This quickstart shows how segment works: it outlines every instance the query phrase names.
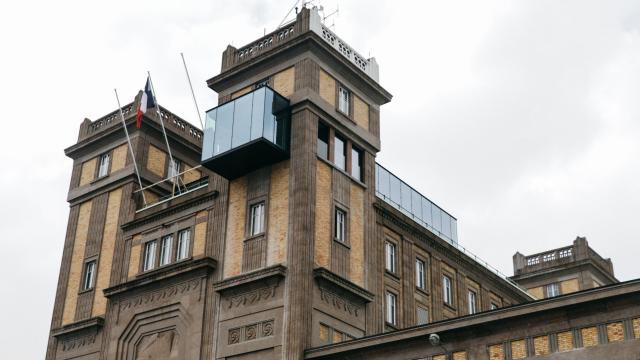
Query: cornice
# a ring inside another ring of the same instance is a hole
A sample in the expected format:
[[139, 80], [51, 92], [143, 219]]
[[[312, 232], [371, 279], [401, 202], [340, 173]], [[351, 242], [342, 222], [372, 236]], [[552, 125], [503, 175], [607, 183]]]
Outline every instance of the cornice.
[[104, 317], [99, 316], [97, 317], [93, 317], [88, 319], [75, 322], [52, 330], [52, 336], [59, 337], [83, 330], [96, 329], [96, 330], [102, 328], [104, 324]]
[[287, 268], [284, 265], [277, 265], [271, 266], [223, 280], [218, 282], [213, 285], [214, 290], [222, 293], [235, 288], [251, 284], [267, 282], [271, 279], [278, 279], [286, 277]]
[[321, 267], [313, 270], [313, 277], [321, 284], [327, 284], [345, 291], [366, 303], [373, 301], [374, 297], [374, 294], [363, 288], [341, 277], [325, 268]]

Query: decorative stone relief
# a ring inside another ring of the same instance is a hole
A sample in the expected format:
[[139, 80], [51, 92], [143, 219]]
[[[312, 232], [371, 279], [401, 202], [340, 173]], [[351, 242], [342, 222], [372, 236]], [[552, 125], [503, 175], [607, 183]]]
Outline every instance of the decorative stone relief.
[[272, 336], [274, 333], [273, 327], [274, 325], [274, 319], [264, 321], [260, 322], [251, 324], [241, 327], [230, 329], [228, 335], [228, 344], [231, 345], [266, 337]]
[[78, 349], [95, 343], [96, 339], [96, 334], [92, 333], [84, 336], [80, 336], [68, 339], [63, 340], [61, 346], [61, 350], [64, 352]]
[[327, 290], [328, 289], [320, 288], [320, 296], [321, 300], [337, 309], [345, 312], [356, 317], [360, 316], [360, 307]]
[[[196, 279], [167, 287], [158, 291], [149, 292], [120, 302], [119, 306], [120, 312], [129, 309], [133, 309], [139, 306], [153, 303], [162, 300], [169, 299], [175, 296], [200, 290], [201, 286], [201, 279]], [[197, 300], [201, 300], [200, 296]]]
[[270, 286], [266, 287], [259, 288], [248, 292], [237, 294], [230, 297], [228, 301], [228, 308], [252, 305], [264, 300], [267, 300], [274, 297], [278, 286], [278, 283]]

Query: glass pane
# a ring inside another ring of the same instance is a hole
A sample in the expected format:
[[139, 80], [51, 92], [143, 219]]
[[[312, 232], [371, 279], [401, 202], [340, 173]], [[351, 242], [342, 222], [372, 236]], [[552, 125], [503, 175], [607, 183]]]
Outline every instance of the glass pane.
[[252, 108], [252, 103], [253, 95], [249, 94], [235, 100], [235, 106], [233, 124], [232, 141], [231, 146], [236, 147], [246, 143], [250, 140]]
[[434, 204], [432, 204], [432, 218], [433, 220], [431, 226], [438, 231], [441, 231], [442, 228], [441, 223], [441, 210]]
[[400, 187], [400, 181], [398, 178], [391, 174], [389, 174], [390, 180], [390, 197], [391, 201], [395, 203], [396, 206], [400, 206], [401, 202]]
[[264, 110], [264, 104], [266, 88], [261, 88], [255, 91], [253, 95], [251, 131], [251, 140], [259, 139], [262, 135], [263, 128]]
[[233, 120], [234, 106], [235, 102], [230, 102], [218, 108], [215, 126], [214, 155], [222, 153], [230, 149], [231, 147], [231, 143]]
[[334, 153], [335, 163], [338, 168], [345, 171], [346, 161], [345, 148], [345, 144], [343, 140], [336, 136], [334, 142]]
[[412, 210], [411, 210], [416, 220], [421, 219], [422, 219], [422, 197], [419, 193], [414, 190], [413, 189], [411, 193], [412, 199], [411, 203], [412, 205]]
[[206, 113], [206, 119], [204, 133], [204, 137], [205, 141], [203, 141], [202, 160], [207, 159], [213, 156], [214, 141], [211, 141], [214, 139], [215, 125], [217, 109], [213, 109]]
[[442, 229], [441, 231], [445, 237], [449, 238], [450, 240], [451, 236], [451, 218], [447, 213], [443, 212], [441, 213], [442, 217], [441, 221], [442, 225]]
[[378, 174], [377, 173], [377, 178], [378, 184], [377, 189], [381, 194], [385, 196], [385, 198], [389, 198], [390, 196], [390, 176], [389, 172], [385, 169], [379, 166], [377, 166]]
[[457, 244], [458, 240], [457, 233], [457, 222], [455, 219], [451, 218], [451, 237], [453, 241], [453, 242]]
[[362, 162], [361, 153], [358, 149], [354, 148], [352, 148], [351, 159], [351, 175], [357, 179], [362, 181], [361, 162]]
[[318, 132], [317, 151], [318, 155], [323, 158], [328, 160], [328, 150], [329, 128], [325, 125], [319, 122], [318, 127]]
[[412, 208], [411, 203], [411, 188], [403, 182], [401, 182], [401, 193], [402, 205], [403, 209], [409, 212], [411, 212]]
[[270, 141], [275, 143], [275, 126], [276, 116], [272, 113], [274, 106], [274, 94], [272, 91], [266, 91], [265, 96], [264, 108], [265, 106], [264, 120], [263, 137]]
[[432, 217], [431, 212], [432, 204], [428, 199], [424, 198], [422, 198], [422, 218], [423, 222], [430, 226], [432, 223]]

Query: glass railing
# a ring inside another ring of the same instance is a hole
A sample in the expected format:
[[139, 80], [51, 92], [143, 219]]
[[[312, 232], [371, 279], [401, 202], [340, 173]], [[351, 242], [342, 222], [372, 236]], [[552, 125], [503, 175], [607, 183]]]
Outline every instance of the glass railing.
[[390, 172], [382, 166], [376, 163], [376, 195], [380, 198], [435, 234], [452, 244], [457, 245], [458, 241], [457, 234], [457, 220], [441, 208]]
[[270, 88], [265, 86], [251, 92], [210, 110], [206, 114], [206, 122], [204, 134], [202, 158], [203, 161], [223, 154], [234, 149], [255, 141], [264, 139], [285, 151], [287, 147], [288, 126], [290, 114], [289, 110], [289, 101]]

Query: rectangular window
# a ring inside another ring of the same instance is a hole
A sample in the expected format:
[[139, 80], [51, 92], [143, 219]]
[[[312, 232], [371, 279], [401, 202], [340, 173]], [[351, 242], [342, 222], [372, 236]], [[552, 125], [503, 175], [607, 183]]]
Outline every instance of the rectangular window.
[[492, 302], [491, 301], [490, 308], [491, 310], [495, 310], [498, 309], [498, 305]]
[[144, 247], [143, 262], [143, 271], [147, 271], [152, 269], [155, 267], [156, 249], [156, 241], [154, 240], [155, 241], [150, 241], [146, 243]]
[[417, 325], [423, 325], [428, 323], [428, 311], [426, 308], [418, 307], [417, 306], [417, 311], [416, 315], [417, 321]]
[[346, 150], [345, 141], [341, 138], [335, 135], [334, 142], [334, 162], [337, 167], [342, 170], [346, 170]]
[[445, 304], [452, 305], [453, 301], [452, 294], [452, 281], [450, 277], [446, 275], [443, 275], [443, 300]]
[[191, 229], [185, 229], [178, 232], [178, 239], [176, 259], [177, 261], [182, 260], [188, 257], [189, 249], [190, 245], [190, 241]]
[[346, 216], [346, 212], [336, 207], [335, 212], [335, 217], [334, 232], [335, 230], [334, 238], [338, 241], [344, 243], [346, 242], [346, 222], [347, 220]]
[[559, 283], [553, 283], [551, 284], [546, 285], [547, 295], [548, 298], [555, 297], [560, 295], [560, 290]]
[[265, 203], [261, 202], [256, 204], [251, 205], [250, 210], [249, 235], [254, 236], [260, 234], [264, 232], [264, 219]]
[[181, 162], [181, 161], [174, 158], [173, 157], [170, 161], [168, 171], [168, 177], [171, 182], [175, 182], [176, 180], [177, 175], [180, 174]]
[[477, 311], [477, 295], [475, 291], [469, 290], [468, 293], [468, 313], [471, 314], [475, 314]]
[[100, 178], [108, 175], [110, 162], [110, 153], [107, 153], [100, 155], [99, 160], [98, 178]]
[[166, 265], [170, 263], [171, 261], [171, 256], [173, 241], [173, 235], [168, 235], [163, 237], [162, 238], [161, 242], [160, 255], [160, 266]]
[[93, 261], [86, 262], [85, 265], [83, 284], [82, 290], [88, 290], [93, 288], [94, 286], [95, 276], [96, 264], [96, 260], [91, 260]]
[[394, 293], [388, 292], [387, 291], [386, 298], [386, 321], [392, 325], [396, 325], [397, 319], [396, 313], [397, 305], [397, 297]]
[[352, 147], [351, 156], [351, 175], [357, 179], [361, 181], [362, 181], [363, 176], [362, 175], [362, 151], [354, 147]]
[[347, 89], [342, 86], [339, 86], [339, 91], [338, 95], [339, 99], [339, 105], [338, 109], [343, 113], [347, 115], [351, 114], [350, 113], [349, 111], [350, 101], [350, 93]]
[[425, 262], [420, 259], [416, 259], [415, 269], [416, 283], [416, 287], [417, 287], [424, 290], [426, 286], [425, 271]]
[[322, 158], [328, 160], [329, 158], [329, 138], [330, 134], [329, 127], [324, 124], [320, 122], [318, 125], [318, 130], [317, 151], [318, 155]]
[[393, 242], [386, 241], [385, 244], [385, 269], [390, 272], [395, 273], [396, 271], [396, 246]]

